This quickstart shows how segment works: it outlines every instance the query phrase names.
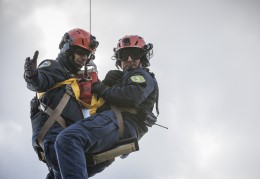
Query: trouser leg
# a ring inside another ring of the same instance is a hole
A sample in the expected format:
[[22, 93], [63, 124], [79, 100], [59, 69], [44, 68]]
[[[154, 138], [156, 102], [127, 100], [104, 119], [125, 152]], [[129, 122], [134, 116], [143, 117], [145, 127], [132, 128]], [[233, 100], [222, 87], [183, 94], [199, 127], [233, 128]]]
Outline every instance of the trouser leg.
[[47, 176], [48, 179], [61, 179], [61, 176], [58, 163], [56, 154], [54, 146], [54, 141], [49, 141], [44, 144], [44, 148], [46, 159], [46, 163], [48, 167], [50, 172]]
[[46, 179], [54, 179], [53, 173], [50, 171], [51, 172], [47, 174]]
[[85, 153], [92, 153], [101, 151], [111, 147], [119, 140], [119, 136], [118, 127], [113, 118], [115, 118], [114, 113], [110, 112], [107, 112], [102, 114], [96, 115], [85, 120], [80, 121], [70, 126], [58, 135], [55, 145], [57, 155], [61, 172], [62, 178], [65, 179], [84, 179], [88, 178], [87, 166], [85, 158]]
[[87, 166], [88, 177], [91, 177], [98, 173], [102, 172], [102, 171], [114, 162], [114, 158], [113, 160], [108, 160], [97, 164], [92, 166]]

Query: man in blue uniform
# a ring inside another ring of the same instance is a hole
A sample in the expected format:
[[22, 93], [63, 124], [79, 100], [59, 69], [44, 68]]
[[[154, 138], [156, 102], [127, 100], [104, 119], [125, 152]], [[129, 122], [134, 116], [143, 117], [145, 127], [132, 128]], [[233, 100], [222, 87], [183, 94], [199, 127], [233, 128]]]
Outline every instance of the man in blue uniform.
[[[126, 36], [119, 40], [117, 46], [114, 50], [114, 56], [116, 60], [116, 66], [121, 68], [123, 71], [123, 75], [119, 80], [114, 79], [106, 83], [100, 82], [94, 83], [92, 87], [92, 92], [105, 99], [106, 103], [97, 110], [97, 114], [73, 124], [61, 132], [56, 139], [55, 146], [62, 177], [64, 179], [85, 179], [93, 175], [93, 173], [90, 175], [87, 169], [88, 165], [88, 161], [84, 158], [94, 153], [101, 152], [113, 146], [122, 139], [131, 138], [136, 138], [139, 140], [148, 130], [147, 126], [150, 127], [155, 123], [156, 119], [152, 112], [155, 104], [158, 113], [157, 103], [158, 99], [158, 85], [153, 73], [148, 71], [149, 61], [152, 56], [152, 44], [146, 44], [142, 37], [135, 35], [129, 35], [131, 36]], [[123, 124], [121, 124], [115, 111], [119, 111], [123, 117]], [[110, 87], [106, 86], [108, 83]]]
[[[37, 92], [44, 92], [44, 93], [39, 100], [35, 98], [31, 101], [31, 116], [33, 133], [32, 140], [33, 146], [38, 155], [40, 160], [45, 161], [51, 173], [46, 177], [50, 179], [53, 178], [59, 179], [61, 177], [54, 147], [54, 143], [58, 134], [67, 126], [80, 120], [83, 119], [82, 106], [75, 97], [71, 89], [68, 89], [71, 87], [70, 82], [65, 80], [74, 79], [76, 74], [80, 71], [82, 67], [89, 63], [90, 60], [94, 59], [94, 54], [98, 44], [98, 42], [94, 36], [82, 29], [73, 29], [66, 33], [63, 37], [59, 46], [60, 52], [56, 60], [44, 60], [36, 69], [37, 63], [38, 51], [36, 51], [33, 58], [28, 57], [25, 61], [24, 72], [24, 78], [27, 83], [27, 87], [31, 90]], [[41, 109], [38, 110], [39, 105]]]

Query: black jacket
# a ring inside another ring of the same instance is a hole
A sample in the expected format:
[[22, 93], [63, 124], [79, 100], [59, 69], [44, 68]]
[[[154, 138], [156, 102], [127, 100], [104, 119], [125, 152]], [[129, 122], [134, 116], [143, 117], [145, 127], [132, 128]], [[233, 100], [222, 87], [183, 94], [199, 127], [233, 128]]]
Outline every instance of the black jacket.
[[[46, 106], [50, 107], [51, 109], [55, 109], [59, 103], [62, 97], [66, 90], [66, 85], [61, 86], [50, 90], [54, 85], [58, 83], [66, 80], [74, 76], [74, 74], [70, 73], [63, 61], [65, 61], [64, 57], [60, 56], [55, 60], [44, 60], [39, 66], [37, 70], [37, 75], [33, 78], [29, 79], [25, 77], [25, 81], [27, 82], [27, 87], [31, 90], [37, 92], [46, 92], [41, 99], [41, 103]], [[65, 120], [68, 126], [69, 125], [84, 118], [83, 116], [80, 105], [74, 97], [71, 97], [64, 109], [61, 115]], [[48, 118], [48, 115], [41, 111], [36, 115], [32, 118], [33, 140], [37, 136], [42, 127]]]
[[152, 112], [158, 97], [158, 85], [153, 73], [149, 72], [149, 69], [145, 68], [135, 68], [137, 69], [132, 69], [125, 71], [123, 76], [120, 82], [112, 87], [109, 88], [103, 91], [101, 97], [106, 100], [106, 102], [117, 106], [124, 107], [136, 108], [139, 114], [135, 115], [125, 112], [123, 112], [124, 119], [130, 120], [137, 128], [139, 134], [139, 138], [148, 131], [148, 129], [144, 122], [144, 116], [140, 114], [146, 112]]

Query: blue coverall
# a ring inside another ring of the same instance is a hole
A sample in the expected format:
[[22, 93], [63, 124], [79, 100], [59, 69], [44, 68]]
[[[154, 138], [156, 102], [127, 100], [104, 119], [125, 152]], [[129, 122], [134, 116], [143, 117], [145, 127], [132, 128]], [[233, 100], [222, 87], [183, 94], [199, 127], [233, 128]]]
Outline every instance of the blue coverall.
[[[62, 177], [64, 179], [85, 179], [93, 175], [94, 173], [90, 174], [87, 170], [88, 166], [85, 159], [85, 153], [87, 155], [105, 150], [116, 144], [119, 140], [119, 129], [116, 117], [113, 111], [108, 109], [93, 116], [73, 124], [61, 132], [56, 139], [55, 146]], [[105, 89], [100, 95], [107, 103], [122, 107], [128, 107], [135, 108], [138, 110], [152, 111], [158, 95], [158, 85], [153, 74], [151, 74], [147, 68], [137, 68], [124, 71], [121, 84]], [[125, 128], [124, 138], [135, 137], [139, 139], [148, 131], [148, 129], [143, 120], [138, 114], [136, 115], [125, 112], [122, 112]]]
[[[27, 81], [27, 86], [30, 90], [38, 92], [46, 92], [40, 102], [47, 107], [54, 109], [56, 108], [66, 90], [66, 86], [64, 85], [54, 89], [50, 90], [54, 85], [75, 76], [77, 70], [72, 69], [72, 64], [67, 64], [68, 59], [60, 54], [56, 60], [46, 60], [42, 62], [39, 66], [37, 70], [37, 76], [34, 78], [25, 78], [26, 83]], [[64, 129], [56, 122], [49, 130], [45, 136], [42, 144], [46, 159], [46, 163], [48, 168], [50, 172], [47, 176], [48, 179], [61, 179], [61, 177], [57, 159], [56, 154], [54, 147], [54, 143], [58, 134]], [[79, 104], [75, 98], [71, 97], [64, 109], [61, 115], [66, 122], [67, 126], [80, 120], [84, 118]], [[31, 120], [33, 133], [32, 138], [32, 143], [35, 150], [39, 147], [36, 141], [38, 135], [45, 122], [46, 122], [49, 116], [43, 111], [39, 111], [36, 115], [32, 116]], [[95, 171], [96, 174], [95, 168], [91, 167], [91, 171]], [[105, 162], [105, 166], [107, 165]]]

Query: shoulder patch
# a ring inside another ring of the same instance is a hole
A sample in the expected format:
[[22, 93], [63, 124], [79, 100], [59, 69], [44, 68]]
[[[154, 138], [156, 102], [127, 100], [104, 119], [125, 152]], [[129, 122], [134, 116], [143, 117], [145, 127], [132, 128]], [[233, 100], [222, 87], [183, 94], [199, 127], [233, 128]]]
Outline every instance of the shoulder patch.
[[38, 68], [46, 67], [51, 65], [51, 61], [44, 61], [44, 62], [40, 64]]
[[131, 76], [131, 80], [136, 83], [144, 83], [145, 81], [144, 77], [141, 75], [133, 75], [135, 76]]

